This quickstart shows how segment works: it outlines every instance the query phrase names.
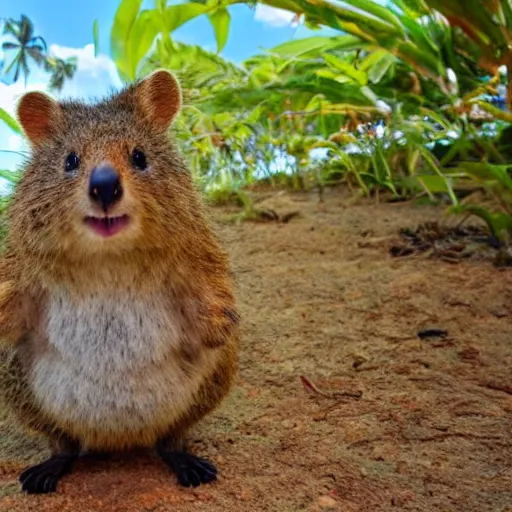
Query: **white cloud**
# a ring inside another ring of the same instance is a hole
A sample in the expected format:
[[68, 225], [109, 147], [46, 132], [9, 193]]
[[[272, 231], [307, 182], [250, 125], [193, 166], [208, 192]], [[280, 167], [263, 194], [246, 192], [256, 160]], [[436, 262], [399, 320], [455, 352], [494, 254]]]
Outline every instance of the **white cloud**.
[[255, 20], [262, 22], [274, 27], [278, 27], [291, 26], [294, 19], [296, 15], [292, 12], [277, 8], [271, 7], [258, 3], [256, 7], [255, 14]]
[[100, 97], [109, 92], [113, 88], [118, 89], [122, 84], [114, 63], [108, 56], [101, 54], [96, 57], [94, 55], [94, 44], [89, 44], [82, 48], [73, 48], [56, 45], [50, 45], [50, 53], [56, 57], [63, 59], [73, 57], [77, 57], [77, 71], [72, 79], [66, 81], [62, 91], [58, 93], [58, 97], [78, 97], [84, 99], [92, 99]]
[[13, 134], [8, 137], [7, 142], [7, 149], [10, 151], [19, 151], [23, 149], [23, 139], [20, 135]]

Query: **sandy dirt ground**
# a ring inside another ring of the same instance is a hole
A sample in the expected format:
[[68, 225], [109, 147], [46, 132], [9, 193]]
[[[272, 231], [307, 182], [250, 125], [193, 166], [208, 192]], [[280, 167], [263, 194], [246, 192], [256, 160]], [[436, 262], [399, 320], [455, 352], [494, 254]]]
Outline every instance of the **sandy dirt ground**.
[[[279, 194], [265, 201], [278, 212], [301, 211], [288, 223], [218, 223], [219, 232], [230, 253], [237, 279], [243, 326], [240, 377], [230, 396], [215, 413], [190, 433], [192, 450], [215, 461], [221, 474], [217, 483], [192, 490], [178, 488], [174, 476], [149, 453], [130, 453], [104, 461], [81, 460], [75, 471], [61, 482], [56, 495], [31, 497], [20, 493], [17, 478], [19, 471], [47, 455], [44, 443], [21, 432], [8, 418], [3, 417], [0, 447], [0, 511], [149, 512], [208, 510], [212, 512], [373, 511], [512, 512], [512, 269], [495, 269], [488, 259], [454, 264], [422, 257], [394, 258], [389, 255], [389, 239], [399, 228], [441, 218], [441, 209], [407, 204], [362, 204], [345, 207], [339, 190], [331, 190], [321, 206], [314, 196]], [[447, 330], [447, 336], [419, 339], [417, 331], [429, 327]], [[225, 212], [217, 210], [214, 215], [219, 220]]]

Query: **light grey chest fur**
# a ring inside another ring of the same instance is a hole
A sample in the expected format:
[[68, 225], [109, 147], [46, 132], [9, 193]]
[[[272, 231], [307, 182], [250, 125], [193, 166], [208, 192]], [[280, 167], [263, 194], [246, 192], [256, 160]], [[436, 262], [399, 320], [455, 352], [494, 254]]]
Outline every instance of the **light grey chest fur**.
[[[35, 362], [32, 368], [31, 381], [36, 397], [45, 411], [66, 423], [88, 425], [92, 428], [115, 431], [143, 429], [147, 423], [177, 418], [185, 411], [212, 361], [206, 359], [199, 347], [200, 343], [194, 332], [185, 332], [184, 318], [179, 307], [170, 306], [158, 295], [116, 297], [71, 299], [64, 293], [55, 293], [49, 301], [46, 328], [48, 348]], [[177, 356], [180, 342], [197, 346], [198, 357], [192, 368], [184, 369]]]

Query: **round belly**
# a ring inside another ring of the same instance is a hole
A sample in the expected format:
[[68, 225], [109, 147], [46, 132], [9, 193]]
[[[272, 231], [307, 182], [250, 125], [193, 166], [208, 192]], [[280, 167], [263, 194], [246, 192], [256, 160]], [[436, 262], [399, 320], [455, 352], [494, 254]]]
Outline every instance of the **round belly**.
[[[215, 363], [215, 357], [205, 355], [198, 334], [188, 329], [179, 304], [175, 307], [157, 291], [142, 296], [138, 293], [106, 296], [72, 297], [65, 291], [57, 290], [49, 302], [45, 335], [47, 343], [39, 345], [30, 374], [31, 385], [38, 404], [55, 424], [91, 448], [119, 448], [153, 443], [157, 436], [163, 435], [191, 406], [200, 383]], [[182, 356], [184, 345], [194, 356], [186, 365]]]
[[32, 369], [31, 382], [36, 399], [44, 412], [61, 428], [68, 434], [81, 440], [86, 447], [97, 449], [121, 449], [133, 446], [146, 446], [154, 444], [158, 437], [167, 434], [177, 420], [189, 409], [204, 374], [201, 370], [194, 373], [184, 371], [176, 361], [167, 361], [165, 365], [152, 365], [139, 372], [133, 370], [122, 373], [112, 370], [108, 364], [88, 372], [81, 368], [49, 356], [41, 358]]

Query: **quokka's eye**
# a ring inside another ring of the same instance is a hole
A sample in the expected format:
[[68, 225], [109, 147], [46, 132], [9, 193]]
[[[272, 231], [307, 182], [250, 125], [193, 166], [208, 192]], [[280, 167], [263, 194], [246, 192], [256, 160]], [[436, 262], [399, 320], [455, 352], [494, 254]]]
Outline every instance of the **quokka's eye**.
[[142, 151], [138, 149], [134, 149], [131, 156], [132, 163], [134, 167], [140, 170], [145, 170], [147, 167], [147, 161], [146, 156], [143, 151]]
[[75, 152], [71, 152], [66, 158], [65, 164], [66, 170], [67, 172], [71, 172], [79, 168], [80, 163], [80, 159], [79, 158], [76, 154]]

